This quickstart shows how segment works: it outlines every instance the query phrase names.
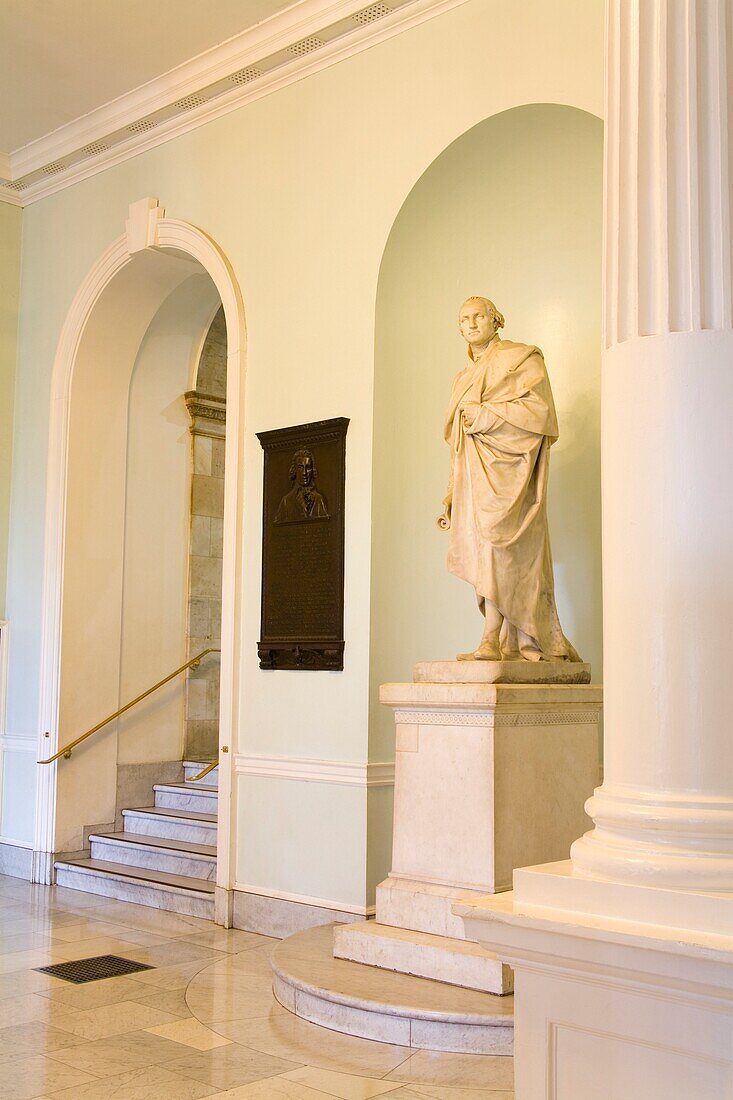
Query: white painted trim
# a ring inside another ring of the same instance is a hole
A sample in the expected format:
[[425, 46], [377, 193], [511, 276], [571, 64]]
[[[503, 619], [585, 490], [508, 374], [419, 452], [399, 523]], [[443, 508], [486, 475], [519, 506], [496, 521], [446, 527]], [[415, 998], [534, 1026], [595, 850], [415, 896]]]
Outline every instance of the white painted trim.
[[8, 153], [0, 152], [0, 177], [7, 179], [12, 179], [12, 168], [11, 155]]
[[366, 788], [394, 786], [395, 762], [358, 763], [332, 760], [318, 760], [296, 757], [265, 756], [246, 754], [236, 754], [234, 761], [235, 773], [282, 779], [310, 782], [328, 783]]
[[32, 850], [32, 844], [13, 839], [0, 835], [0, 845], [4, 845], [27, 850]]
[[233, 890], [240, 892], [257, 895], [285, 901], [367, 917], [375, 914], [376, 906], [367, 907], [321, 898], [275, 890], [268, 888], [234, 882]]
[[12, 153], [9, 179], [15, 181], [45, 168], [95, 142], [100, 142], [162, 109], [170, 110], [170, 116], [150, 130], [115, 141], [107, 150], [30, 184], [22, 193], [0, 187], [0, 198], [26, 206], [202, 125], [406, 31], [465, 3], [467, 0], [392, 0], [393, 12], [369, 24], [347, 26], [317, 50], [279, 63], [252, 82], [222, 92], [195, 109], [173, 108], [175, 103], [264, 60], [311, 36], [315, 36], [369, 6], [368, 0], [301, 0], [290, 8], [144, 85]]
[[25, 205], [19, 193], [1, 185], [0, 186], [0, 202], [22, 208]]
[[[131, 205], [127, 232], [112, 242], [90, 270], [78, 290], [62, 328], [52, 374], [43, 580], [40, 721], [37, 749], [41, 760], [57, 750], [61, 660], [61, 627], [71, 380], [82, 334], [100, 296], [133, 256], [131, 250], [147, 247], [183, 253], [200, 263], [216, 287], [224, 308], [227, 330], [227, 413], [221, 649], [220, 744], [229, 750], [221, 755], [219, 771], [218, 860], [217, 886], [231, 889], [234, 855], [233, 849], [232, 752], [239, 724], [239, 622], [241, 610], [242, 534], [243, 393], [246, 341], [243, 304], [235, 274], [220, 249], [205, 233], [190, 224], [165, 217], [156, 199], [147, 199]], [[49, 853], [55, 852], [56, 763], [37, 767], [37, 793], [34, 850], [37, 854], [34, 873], [46, 881], [53, 871]]]
[[191, 357], [188, 374], [188, 390], [191, 391], [197, 389], [198, 373], [204, 348], [205, 347], [211, 325], [220, 308], [218, 303], [212, 311], [205, 329], [196, 349]]
[[0, 735], [0, 752], [27, 752], [35, 754], [38, 748], [35, 736], [26, 738], [15, 735]]

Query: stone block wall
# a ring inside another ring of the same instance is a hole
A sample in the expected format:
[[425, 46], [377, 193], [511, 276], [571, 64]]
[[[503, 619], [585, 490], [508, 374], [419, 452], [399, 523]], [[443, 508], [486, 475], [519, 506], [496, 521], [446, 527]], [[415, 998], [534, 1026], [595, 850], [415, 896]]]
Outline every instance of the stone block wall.
[[[193, 463], [189, 555], [188, 627], [188, 658], [205, 649], [220, 646], [222, 578], [225, 449], [226, 332], [221, 309], [213, 321], [203, 348], [197, 379], [197, 389], [186, 394], [186, 402], [191, 418]], [[209, 654], [195, 670], [189, 670], [187, 681], [184, 755], [186, 759], [213, 759], [218, 753], [220, 654]]]

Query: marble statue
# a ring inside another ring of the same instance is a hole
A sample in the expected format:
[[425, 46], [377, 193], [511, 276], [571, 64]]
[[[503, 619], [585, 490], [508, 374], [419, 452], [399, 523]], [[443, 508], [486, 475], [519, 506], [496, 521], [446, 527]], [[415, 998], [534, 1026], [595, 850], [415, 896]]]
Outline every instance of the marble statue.
[[556, 607], [546, 505], [550, 448], [558, 437], [557, 417], [543, 355], [539, 348], [498, 338], [505, 319], [489, 299], [471, 296], [459, 309], [459, 329], [468, 344], [469, 365], [455, 377], [445, 423], [445, 438], [451, 450], [451, 476], [439, 527], [449, 531], [448, 569], [474, 586], [486, 627], [477, 650], [457, 656], [459, 660], [506, 661], [580, 661], [578, 655], [562, 632]]

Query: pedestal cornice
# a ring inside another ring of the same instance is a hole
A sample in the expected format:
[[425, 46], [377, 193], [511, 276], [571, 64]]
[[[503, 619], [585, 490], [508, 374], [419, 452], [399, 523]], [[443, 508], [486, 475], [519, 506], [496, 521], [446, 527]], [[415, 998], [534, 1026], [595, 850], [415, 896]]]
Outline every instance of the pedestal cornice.
[[603, 691], [601, 685], [583, 684], [508, 684], [486, 683], [387, 683], [380, 686], [380, 702], [393, 708], [430, 707], [456, 710], [465, 709], [489, 709], [526, 707], [529, 703], [535, 707], [562, 706], [588, 706], [597, 712], [602, 705]]

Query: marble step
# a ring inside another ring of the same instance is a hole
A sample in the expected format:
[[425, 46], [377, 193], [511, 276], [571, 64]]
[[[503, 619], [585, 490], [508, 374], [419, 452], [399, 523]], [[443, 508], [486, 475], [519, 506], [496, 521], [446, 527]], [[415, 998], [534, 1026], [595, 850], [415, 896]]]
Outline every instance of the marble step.
[[217, 838], [217, 819], [215, 815], [181, 810], [145, 807], [126, 809], [122, 811], [124, 831], [145, 836], [192, 842], [192, 843], [215, 846]]
[[345, 924], [334, 929], [333, 956], [371, 966], [426, 978], [486, 993], [504, 995], [513, 991], [513, 974], [510, 968], [477, 943], [389, 926], [373, 920], [359, 923]]
[[171, 783], [167, 784], [155, 784], [153, 788], [154, 794], [155, 807], [162, 809], [190, 810], [199, 813], [216, 814], [218, 810], [218, 793], [217, 788], [208, 786], [202, 783]]
[[[190, 782], [194, 776], [198, 774], [207, 767], [210, 761], [205, 760], [197, 761], [183, 760], [184, 778], [186, 782]], [[218, 766], [204, 778], [201, 782], [209, 786], [218, 788], [219, 770]]]
[[216, 848], [210, 845], [195, 844], [190, 842], [160, 838], [146, 837], [140, 834], [121, 832], [89, 835], [92, 859], [174, 874], [196, 879], [215, 880], [217, 864]]
[[213, 919], [215, 883], [157, 871], [148, 871], [113, 862], [90, 859], [80, 859], [56, 862], [56, 886], [94, 894], [191, 916]]
[[271, 955], [275, 996], [283, 1007], [301, 1018], [333, 1030], [380, 1042], [415, 1048], [470, 1054], [511, 1055], [513, 1048], [514, 996], [498, 996], [333, 957], [333, 932], [345, 926], [326, 925], [295, 934], [277, 944]]

